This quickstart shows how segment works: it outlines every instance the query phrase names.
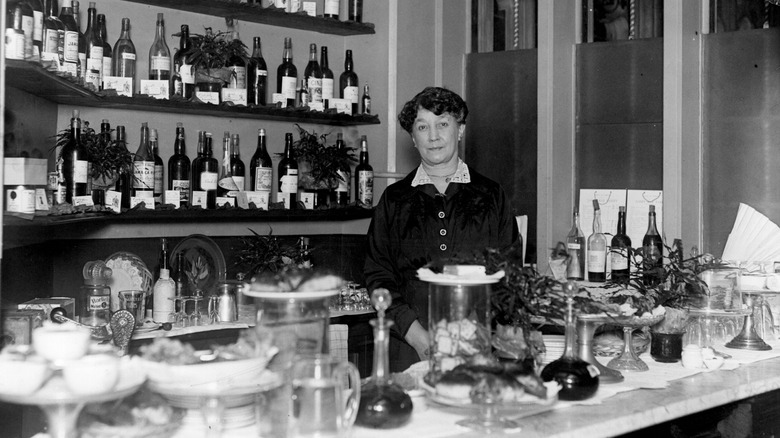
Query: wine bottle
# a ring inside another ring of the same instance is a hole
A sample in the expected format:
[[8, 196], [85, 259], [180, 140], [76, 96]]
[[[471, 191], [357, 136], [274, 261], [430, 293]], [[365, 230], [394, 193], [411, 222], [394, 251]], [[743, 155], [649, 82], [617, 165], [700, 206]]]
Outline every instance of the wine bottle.
[[250, 162], [250, 167], [251, 187], [253, 191], [268, 192], [269, 196], [272, 189], [273, 173], [272, 160], [267, 150], [265, 129], [260, 128], [258, 131], [257, 145], [256, 150]]
[[297, 74], [297, 70], [292, 61], [292, 45], [291, 38], [285, 38], [284, 43], [283, 60], [277, 70], [277, 85], [276, 89], [277, 93], [281, 93], [287, 99], [286, 106], [291, 107], [295, 105], [296, 96]]
[[192, 202], [193, 196], [193, 191], [201, 190], [200, 188], [200, 184], [201, 162], [206, 158], [205, 151], [205, 131], [198, 131], [198, 140], [196, 157], [191, 161], [190, 176], [190, 199]]
[[267, 100], [266, 93], [268, 72], [266, 63], [262, 54], [261, 41], [260, 37], [254, 37], [253, 42], [253, 51], [247, 67], [247, 100], [250, 105], [266, 105]]
[[139, 146], [135, 154], [133, 162], [133, 196], [153, 198], [154, 194], [154, 175], [155, 167], [154, 156], [150, 148], [150, 143], [149, 139], [150, 133], [147, 121], [143, 122], [141, 128], [141, 137]]
[[72, 204], [74, 196], [82, 196], [87, 195], [88, 163], [88, 158], [86, 149], [81, 138], [81, 130], [82, 126], [79, 114], [79, 110], [73, 110], [71, 121], [70, 135], [68, 141], [63, 147], [61, 152], [66, 190], [65, 201]]
[[[351, 170], [348, 165], [341, 167], [336, 171], [339, 178], [335, 191], [336, 197], [336, 204], [340, 207], [346, 207], [350, 201], [350, 192]], [[342, 133], [337, 133], [336, 147], [338, 151], [344, 151], [346, 148]]]
[[[121, 195], [121, 207], [126, 209], [130, 207], [131, 204], [130, 199], [132, 195], [134, 172], [134, 168], [129, 169], [122, 169], [116, 184], [116, 189]], [[119, 125], [116, 129], [116, 139], [117, 147], [126, 147], [126, 130], [125, 126]]]
[[348, 0], [348, 13], [349, 21], [361, 23], [362, 22], [363, 0]]
[[629, 262], [632, 249], [632, 245], [630, 237], [626, 233], [626, 206], [620, 206], [618, 216], [617, 231], [611, 241], [610, 259], [611, 261], [611, 278], [614, 283], [628, 283], [630, 279], [630, 269]]
[[371, 98], [369, 94], [369, 85], [366, 83], [364, 87], [363, 95], [361, 99], [362, 103], [362, 114], [371, 114]]
[[154, 182], [153, 195], [156, 203], [162, 203], [162, 196], [164, 189], [164, 170], [165, 166], [163, 160], [159, 155], [158, 134], [156, 129], [151, 129], [150, 134], [150, 147], [153, 155], [154, 165]]
[[593, 227], [593, 232], [588, 238], [587, 260], [588, 274], [588, 280], [592, 282], [604, 282], [606, 279], [606, 238], [601, 230], [600, 207], [597, 199], [593, 199], [594, 210]]
[[352, 50], [346, 50], [346, 56], [344, 66], [344, 71], [340, 76], [340, 98], [347, 99], [352, 102], [352, 114], [358, 114], [359, 95], [358, 76], [354, 71], [354, 67], [352, 55]]
[[78, 26], [73, 15], [72, 7], [62, 7], [59, 18], [65, 26], [63, 47], [64, 69], [67, 74], [74, 78], [81, 78], [80, 70], [79, 47], [79, 35]]
[[296, 91], [296, 102], [295, 107], [304, 107], [308, 106], [309, 102], [309, 95], [306, 84], [305, 80], [301, 80], [300, 84]]
[[114, 50], [112, 54], [112, 76], [131, 78], [131, 95], [135, 93], [136, 61], [136, 50], [134, 44], [131, 39], [130, 32], [130, 22], [129, 18], [123, 18], [121, 32], [120, 36], [114, 46]]
[[326, 46], [321, 46], [320, 65], [322, 73], [322, 96], [324, 107], [329, 109], [329, 101], [333, 98], [334, 82], [334, 78], [332, 70], [329, 69], [328, 50]]
[[190, 99], [194, 91], [195, 83], [195, 79], [193, 66], [189, 61], [191, 43], [190, 39], [189, 26], [184, 23], [181, 27], [179, 48], [176, 52], [173, 58], [173, 69], [171, 81], [171, 91], [172, 95], [186, 99]]
[[180, 205], [186, 206], [189, 205], [190, 177], [190, 161], [186, 154], [185, 135], [183, 124], [179, 121], [176, 126], [176, 137], [174, 145], [174, 153], [168, 161], [168, 189], [178, 191], [179, 195]]
[[153, 274], [153, 278], [159, 278], [161, 273], [162, 269], [170, 270], [169, 260], [168, 243], [167, 238], [160, 238], [160, 251], [158, 255], [158, 262]]
[[[164, 295], [175, 292], [172, 290], [163, 292], [159, 298], [157, 292], [157, 283], [153, 287], [153, 293], [146, 297], [146, 311], [152, 311], [153, 318], [157, 321], [164, 322], [168, 320], [158, 319], [164, 317], [159, 312], [162, 310], [165, 314], [165, 318], [170, 311], [170, 310], [164, 306], [160, 299]], [[153, 277], [154, 278], [160, 279], [164, 273], [167, 278], [169, 276], [168, 247], [167, 238], [161, 238], [160, 241], [161, 248], [158, 257], [158, 263], [154, 270]], [[163, 305], [164, 309], [158, 309], [157, 304]]]
[[50, 61], [56, 63], [57, 71], [64, 72], [64, 46], [65, 24], [57, 17], [58, 5], [57, 0], [47, 0], [43, 27], [41, 61]]
[[663, 263], [663, 240], [657, 229], [656, 222], [656, 214], [654, 205], [650, 205], [648, 213], [648, 228], [642, 242], [643, 250], [643, 268], [645, 272], [643, 276], [643, 282], [648, 286], [656, 286], [661, 283], [662, 275], [661, 270]]
[[[187, 269], [184, 259], [184, 251], [180, 251], [176, 253], [177, 258], [176, 267], [173, 278], [175, 283], [175, 297], [188, 296], [188, 292], [189, 281], [186, 273]], [[178, 312], [181, 309], [174, 309]]]
[[223, 141], [221, 167], [217, 191], [217, 197], [236, 197], [238, 190], [238, 188], [233, 177], [231, 167], [231, 138], [230, 133], [226, 131], [224, 134]]
[[[228, 84], [228, 88], [235, 89], [246, 89], [247, 83], [247, 76], [246, 61], [243, 56], [236, 54], [227, 59], [226, 68], [232, 72]], [[236, 45], [240, 40], [239, 35], [237, 31], [231, 31], [231, 39]]]
[[157, 16], [155, 38], [150, 48], [149, 55], [149, 80], [169, 80], [171, 73], [171, 58], [169, 49], [165, 39], [165, 25], [163, 13], [158, 13]]
[[340, 0], [325, 0], [324, 7], [324, 16], [328, 18], [332, 18], [337, 19], [339, 18], [340, 4]]
[[367, 146], [367, 139], [364, 134], [361, 138], [361, 146], [359, 158], [359, 163], [355, 169], [355, 185], [356, 195], [355, 200], [357, 205], [366, 208], [371, 208], [373, 205], [373, 182], [374, 176], [372, 167], [369, 163], [369, 158]]
[[32, 39], [33, 47], [32, 62], [40, 63], [43, 46], [44, 12], [43, 6], [41, 0], [24, 0], [27, 1], [32, 10], [33, 16], [33, 26]]
[[573, 218], [572, 227], [567, 236], [566, 242], [567, 250], [569, 258], [567, 262], [567, 279], [572, 280], [583, 280], [585, 269], [585, 258], [583, 252], [585, 248], [585, 241], [583, 233], [580, 227], [579, 211], [575, 208], [573, 214]]
[[80, 16], [79, 3], [78, 1], [71, 1], [73, 16], [75, 21], [78, 34], [78, 54], [80, 75], [79, 77], [86, 81], [87, 61], [86, 42], [86, 38], [85, 34], [81, 32], [80, 28], [81, 24]]
[[239, 134], [232, 134], [231, 139], [231, 158], [230, 160], [231, 172], [236, 185], [239, 191], [245, 191], [245, 177], [246, 173], [244, 164], [240, 157], [240, 141]]
[[278, 191], [280, 195], [285, 202], [285, 206], [290, 209], [297, 209], [298, 166], [293, 154], [292, 148], [293, 142], [293, 133], [285, 133], [285, 147], [283, 157], [278, 166]]
[[206, 132], [204, 142], [204, 157], [200, 164], [199, 186], [198, 190], [206, 191], [207, 209], [216, 209], [216, 202], [219, 172], [219, 163], [217, 159], [213, 157], [212, 137], [211, 133]]
[[575, 353], [577, 332], [573, 301], [576, 288], [574, 282], [569, 282], [564, 285], [564, 291], [566, 296], [565, 335], [564, 354], [558, 359], [546, 365], [540, 375], [543, 381], [549, 382], [554, 380], [560, 384], [561, 388], [557, 395], [560, 400], [574, 401], [587, 399], [591, 397], [597, 392], [599, 385], [599, 370], [593, 365], [579, 358]]
[[97, 17], [98, 28], [100, 37], [103, 44], [103, 51], [102, 74], [101, 79], [106, 76], [111, 76], [112, 66], [112, 49], [107, 39], [107, 35], [106, 18], [104, 14], [98, 14]]
[[[7, 21], [6, 26], [5, 55], [6, 59], [25, 60], [25, 36], [23, 28], [23, 17], [21, 4], [9, 5], [6, 17]], [[63, 195], [63, 203], [64, 201], [64, 193]]]
[[153, 311], [152, 315], [154, 321], [159, 323], [172, 322], [174, 315], [174, 299], [176, 291], [176, 284], [174, 280], [170, 278], [170, 273], [169, 269], [161, 269], [159, 277], [153, 288]]
[[317, 60], [317, 55], [316, 44], [312, 43], [310, 46], [310, 50], [309, 61], [304, 72], [304, 78], [306, 89], [308, 93], [309, 102], [322, 102], [323, 97], [322, 88], [322, 71]]
[[8, 2], [9, 9], [9, 14], [13, 14], [21, 18], [21, 29], [24, 34], [24, 59], [28, 61], [34, 61], [34, 50], [35, 46], [33, 37], [34, 33], [35, 21], [33, 9], [27, 1], [23, 0], [17, 0], [17, 2]]
[[87, 59], [85, 82], [93, 84], [98, 91], [102, 88], [103, 51], [103, 42], [101, 38], [97, 22], [97, 16], [95, 2], [89, 2], [87, 17], [88, 17], [88, 24], [84, 35], [86, 47], [85, 51]]

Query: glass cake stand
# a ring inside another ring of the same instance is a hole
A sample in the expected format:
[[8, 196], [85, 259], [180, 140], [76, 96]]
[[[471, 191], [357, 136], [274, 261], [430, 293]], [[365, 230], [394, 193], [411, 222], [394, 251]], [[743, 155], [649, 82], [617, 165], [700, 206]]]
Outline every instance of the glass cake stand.
[[638, 357], [634, 351], [632, 333], [634, 329], [653, 325], [661, 321], [665, 315], [654, 315], [650, 317], [620, 317], [612, 318], [610, 322], [616, 325], [620, 325], [623, 327], [624, 339], [624, 348], [622, 354], [618, 357], [611, 360], [606, 366], [610, 368], [622, 371], [628, 371], [641, 372], [650, 370], [648, 365]]
[[582, 314], [577, 316], [577, 336], [578, 354], [579, 358], [595, 366], [600, 371], [599, 382], [603, 384], [619, 383], [624, 380], [624, 376], [618, 371], [607, 367], [601, 364], [595, 357], [593, 351], [593, 344], [595, 331], [600, 326], [613, 320], [605, 314], [601, 315]]
[[755, 328], [755, 316], [756, 312], [763, 312], [763, 297], [767, 295], [771, 295], [780, 293], [779, 291], [761, 290], [743, 290], [742, 292], [747, 310], [744, 314], [744, 322], [741, 332], [733, 339], [724, 345], [728, 348], [762, 351], [770, 350], [773, 348], [765, 342], [758, 333]]

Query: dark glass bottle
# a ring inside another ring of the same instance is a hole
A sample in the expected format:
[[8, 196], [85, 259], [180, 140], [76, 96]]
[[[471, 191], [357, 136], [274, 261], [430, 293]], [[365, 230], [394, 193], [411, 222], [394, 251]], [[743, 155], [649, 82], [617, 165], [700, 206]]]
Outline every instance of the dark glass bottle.
[[147, 122], [143, 122], [141, 129], [141, 139], [133, 161], [133, 196], [138, 197], [146, 197], [153, 198], [154, 194], [154, 168], [155, 166], [154, 155], [151, 149], [149, 139], [150, 133]]
[[352, 21], [360, 23], [362, 20], [363, 0], [348, 0], [348, 11], [349, 21]]
[[[134, 168], [124, 169], [120, 172], [120, 175], [116, 185], [116, 189], [121, 195], [121, 207], [126, 209], [130, 208], [133, 184]], [[116, 141], [118, 146], [124, 146], [126, 149], [126, 131], [125, 126], [119, 125], [116, 129]]]
[[190, 99], [193, 95], [195, 84], [195, 79], [193, 65], [188, 62], [191, 41], [190, 40], [189, 26], [185, 24], [181, 25], [180, 42], [179, 48], [175, 54], [173, 60], [173, 69], [171, 83], [171, 91], [172, 95], [186, 99]]
[[42, 0], [25, 0], [29, 5], [32, 10], [33, 16], [33, 31], [31, 36], [33, 45], [33, 55], [32, 62], [40, 63], [43, 46], [43, 32], [44, 10]]
[[24, 34], [24, 59], [30, 61], [34, 61], [34, 55], [35, 47], [33, 38], [34, 32], [35, 21], [33, 9], [27, 1], [19, 0], [16, 2], [7, 2], [9, 16], [14, 15], [16, 21], [20, 21], [21, 29]]
[[176, 136], [174, 146], [174, 153], [168, 161], [168, 189], [179, 191], [180, 205], [184, 206], [189, 205], [190, 177], [190, 161], [186, 154], [185, 133], [182, 122], [178, 122], [176, 128]]
[[393, 322], [385, 318], [385, 312], [391, 302], [390, 294], [385, 289], [378, 289], [372, 293], [372, 303], [377, 310], [378, 318], [372, 319], [370, 323], [374, 329], [374, 351], [372, 375], [361, 385], [360, 402], [356, 419], [356, 424], [365, 427], [386, 429], [399, 427], [408, 422], [411, 417], [413, 406], [411, 399], [400, 386], [392, 381], [389, 368], [389, 346], [390, 332]]
[[340, 76], [340, 84], [339, 88], [340, 94], [340, 98], [347, 99], [352, 102], [352, 114], [358, 114], [359, 96], [360, 92], [358, 82], [358, 77], [354, 70], [354, 65], [352, 55], [352, 50], [346, 50], [346, 54], [344, 66], [344, 71]]
[[106, 18], [104, 14], [98, 14], [97, 19], [99, 35], [103, 44], [103, 58], [101, 74], [102, 73], [101, 78], [112, 75], [112, 48], [108, 41], [107, 36]]
[[112, 56], [112, 76], [132, 78], [130, 93], [134, 94], [135, 88], [136, 68], [136, 50], [130, 35], [130, 22], [129, 18], [122, 18], [122, 24], [121, 33], [119, 38], [115, 44]]
[[190, 202], [192, 202], [193, 196], [193, 191], [201, 190], [200, 187], [200, 183], [201, 163], [206, 156], [205, 153], [205, 131], [198, 131], [198, 141], [196, 157], [192, 160], [190, 173], [191, 177], [190, 184]]
[[648, 215], [648, 228], [642, 242], [643, 250], [643, 268], [645, 271], [643, 278], [643, 282], [648, 286], [656, 286], [661, 283], [662, 275], [661, 270], [663, 263], [663, 240], [657, 229], [656, 222], [656, 214], [654, 205], [650, 205]]
[[320, 62], [320, 66], [322, 73], [322, 95], [324, 107], [329, 109], [329, 101], [334, 97], [334, 76], [332, 71], [329, 67], [328, 50], [326, 46], [321, 46]]
[[626, 206], [620, 206], [618, 216], [617, 231], [611, 241], [610, 259], [611, 271], [611, 278], [613, 282], [620, 283], [628, 283], [630, 279], [630, 267], [629, 262], [632, 249], [632, 245], [630, 237], [626, 233]]
[[[350, 167], [348, 165], [336, 170], [339, 177], [335, 191], [336, 197], [336, 204], [340, 207], [346, 207], [350, 201], [350, 193], [351, 171]], [[337, 133], [336, 148], [340, 151], [344, 151], [346, 148], [342, 133]]]
[[231, 138], [229, 132], [225, 132], [223, 139], [222, 157], [221, 162], [221, 167], [217, 191], [217, 197], [231, 197], [235, 198], [237, 195], [238, 187], [233, 177], [231, 167], [231, 158], [232, 154], [231, 149]]
[[277, 69], [277, 81], [276, 92], [284, 95], [287, 101], [287, 106], [292, 107], [295, 105], [297, 80], [297, 70], [292, 60], [292, 45], [291, 38], [285, 38], [284, 43], [283, 60]]
[[97, 20], [95, 2], [90, 2], [87, 15], [88, 19], [88, 24], [84, 36], [86, 46], [85, 49], [87, 63], [86, 70], [85, 82], [93, 84], [98, 91], [102, 88], [103, 49], [103, 42], [100, 36]]
[[285, 144], [284, 155], [278, 166], [278, 192], [281, 197], [290, 201], [286, 204], [289, 209], [297, 209], [298, 167], [297, 162], [293, 155], [292, 149], [293, 141], [293, 133], [285, 133]]
[[588, 238], [587, 260], [588, 278], [589, 282], [602, 282], [606, 281], [606, 250], [607, 243], [606, 236], [602, 233], [601, 228], [600, 207], [597, 199], [593, 199], [594, 212], [593, 225], [593, 232]]
[[583, 280], [585, 269], [585, 258], [584, 254], [585, 246], [585, 241], [583, 233], [580, 227], [579, 213], [575, 207], [573, 214], [573, 218], [572, 227], [567, 236], [566, 245], [569, 258], [567, 262], [567, 279], [572, 280]]
[[65, 27], [63, 47], [64, 67], [65, 72], [74, 78], [81, 78], [79, 52], [79, 31], [73, 13], [72, 7], [62, 7], [59, 17]]
[[260, 37], [254, 37], [253, 44], [253, 51], [247, 67], [247, 96], [248, 104], [259, 105], [266, 105], [267, 99], [267, 82], [268, 74], [266, 62], [262, 54], [261, 41]]
[[57, 0], [47, 0], [43, 26], [41, 59], [44, 61], [52, 61], [56, 62], [58, 71], [64, 71], [64, 48], [65, 26], [57, 16], [58, 6]]
[[[234, 55], [229, 58], [226, 63], [226, 68], [232, 72], [232, 73], [228, 82], [228, 88], [237, 89], [246, 89], [247, 85], [247, 63], [243, 55]], [[240, 41], [239, 35], [237, 31], [232, 31], [231, 36], [231, 41]]]
[[87, 53], [86, 48], [87, 46], [85, 34], [81, 32], [80, 27], [81, 23], [79, 9], [79, 1], [71, 1], [73, 16], [79, 36], [78, 37], [78, 52], [80, 75], [79, 77], [86, 81], [87, 61]]
[[158, 13], [157, 16], [155, 38], [150, 48], [149, 55], [149, 73], [148, 78], [151, 80], [170, 80], [171, 72], [171, 60], [170, 51], [165, 38], [165, 25], [163, 13]]
[[361, 99], [362, 103], [362, 114], [371, 114], [371, 98], [369, 92], [369, 85], [366, 83], [364, 86], [363, 95]]
[[213, 157], [212, 137], [211, 133], [206, 133], [204, 143], [204, 157], [200, 165], [199, 186], [198, 190], [206, 191], [207, 209], [216, 209], [216, 202], [219, 171], [219, 163], [217, 159]]
[[[189, 281], [186, 273], [187, 269], [186, 263], [184, 260], [184, 251], [179, 251], [176, 255], [176, 269], [174, 273], [173, 279], [175, 283], [175, 296], [179, 297], [188, 295], [188, 289]], [[177, 307], [176, 312], [181, 311]], [[181, 305], [178, 302], [176, 304]]]
[[309, 61], [304, 72], [304, 82], [308, 96], [309, 102], [322, 102], [322, 72], [317, 57], [316, 44], [312, 43], [310, 46], [310, 50]]
[[250, 178], [251, 190], [256, 191], [266, 192], [270, 193], [272, 189], [273, 175], [273, 167], [271, 158], [267, 151], [265, 130], [261, 128], [258, 131], [257, 145], [256, 150], [250, 162]]
[[355, 191], [356, 195], [355, 200], [356, 204], [365, 208], [371, 208], [373, 205], [373, 182], [374, 176], [372, 167], [369, 163], [369, 159], [366, 136], [361, 136], [361, 146], [359, 158], [359, 163], [355, 169]]
[[545, 366], [540, 375], [544, 382], [556, 380], [562, 387], [558, 394], [560, 400], [574, 401], [587, 399], [593, 396], [599, 388], [599, 370], [593, 365], [578, 358], [575, 352], [576, 344], [576, 324], [573, 305], [573, 298], [577, 288], [575, 282], [569, 282], [564, 285], [567, 304], [565, 319], [565, 348], [563, 356]]
[[245, 191], [245, 178], [246, 174], [245, 165], [240, 156], [240, 139], [239, 134], [232, 134], [231, 139], [231, 156], [230, 160], [231, 172], [236, 185], [239, 191]]
[[65, 201], [72, 204], [74, 196], [82, 196], [87, 195], [88, 171], [89, 164], [86, 149], [81, 140], [81, 121], [78, 110], [73, 110], [69, 139], [62, 149], [61, 154], [63, 162], [63, 170], [66, 187], [66, 192]]
[[165, 186], [165, 180], [164, 175], [165, 163], [159, 155], [158, 133], [156, 129], [151, 129], [150, 134], [150, 147], [153, 154], [154, 164], [154, 181], [153, 194], [156, 202], [162, 202], [162, 196]]

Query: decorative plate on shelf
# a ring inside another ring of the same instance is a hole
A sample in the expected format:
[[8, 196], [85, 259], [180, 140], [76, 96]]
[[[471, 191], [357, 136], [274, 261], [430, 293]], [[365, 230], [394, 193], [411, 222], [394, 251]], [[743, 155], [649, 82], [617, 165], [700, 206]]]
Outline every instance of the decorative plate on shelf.
[[112, 269], [112, 275], [108, 285], [111, 289], [111, 311], [114, 312], [120, 310], [120, 305], [119, 292], [125, 290], [144, 290], [148, 294], [152, 286], [152, 275], [143, 261], [135, 254], [128, 252], [116, 252], [110, 256], [105, 260], [106, 266]]
[[191, 293], [198, 289], [203, 291], [203, 295], [207, 296], [216, 290], [217, 284], [226, 279], [226, 264], [224, 256], [218, 245], [211, 239], [204, 235], [191, 235], [178, 243], [170, 254], [170, 266], [175, 270], [177, 261], [177, 254], [183, 253], [185, 271], [190, 282], [188, 286]]

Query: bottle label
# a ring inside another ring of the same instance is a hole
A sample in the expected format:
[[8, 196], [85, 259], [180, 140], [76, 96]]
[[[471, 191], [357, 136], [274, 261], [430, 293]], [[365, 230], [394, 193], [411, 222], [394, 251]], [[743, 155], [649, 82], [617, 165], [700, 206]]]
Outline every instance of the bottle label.
[[[54, 29], [47, 29], [44, 36], [43, 43], [43, 53], [48, 54], [53, 54], [58, 55], [59, 47], [59, 34], [58, 30]], [[50, 58], [44, 58], [47, 59], [52, 59]]]
[[217, 172], [201, 172], [200, 179], [200, 183], [201, 189], [206, 191], [217, 190], [218, 176]]
[[325, 0], [324, 9], [324, 14], [329, 15], [334, 15], [338, 16], [339, 14], [339, 0]]
[[33, 31], [33, 39], [36, 41], [43, 41], [43, 11], [33, 11], [34, 28]]
[[620, 248], [612, 247], [610, 254], [610, 262], [612, 270], [628, 270], [628, 252], [627, 248]]
[[64, 53], [65, 61], [72, 63], [77, 63], [79, 59], [78, 46], [78, 38], [79, 36], [77, 32], [69, 31], [65, 31], [64, 49]]
[[373, 171], [367, 171], [363, 170], [358, 172], [358, 189], [357, 198], [359, 204], [366, 205], [373, 205]]
[[79, 52], [78, 55], [79, 62], [80, 68], [80, 74], [83, 79], [86, 75], [86, 71], [87, 71], [86, 67], [87, 63], [87, 57], [85, 52]]
[[101, 74], [103, 67], [103, 47], [95, 46], [91, 48], [87, 62], [87, 70], [97, 70]]
[[323, 97], [322, 86], [322, 78], [309, 77], [307, 81], [308, 88], [309, 94], [309, 100], [312, 102], [322, 102]]
[[88, 69], [86, 72], [85, 82], [90, 83], [94, 85], [96, 89], [99, 89], [100, 85], [100, 72], [96, 69]]
[[231, 78], [229, 82], [230, 86], [228, 87], [230, 88], [246, 89], [246, 67], [233, 66], [228, 68], [232, 71]]
[[34, 22], [33, 17], [25, 15], [22, 18], [22, 29], [25, 35], [26, 36], [30, 36], [29, 38], [25, 37], [25, 59], [31, 59], [33, 56], [33, 40], [32, 36], [34, 31]]
[[103, 76], [112, 76], [112, 59], [113, 58], [104, 56], [103, 58], [102, 69]]
[[322, 96], [323, 100], [329, 100], [333, 98], [334, 80], [331, 78], [322, 78]]
[[133, 161], [133, 174], [134, 178], [133, 185], [133, 189], [144, 190], [153, 190], [155, 183], [155, 165], [153, 161]]
[[24, 33], [18, 33], [13, 29], [6, 29], [6, 39], [5, 44], [6, 58], [11, 59], [24, 60]]
[[89, 165], [88, 161], [84, 160], [75, 160], [74, 163], [74, 167], [73, 178], [75, 183], [87, 183], [88, 179], [88, 169]]
[[296, 77], [284, 76], [282, 78], [281, 88], [280, 92], [283, 94], [286, 99], [290, 99], [294, 100], [296, 96], [296, 81], [297, 83]]
[[173, 179], [171, 185], [172, 185], [171, 189], [174, 190], [179, 191], [180, 197], [180, 202], [186, 203], [189, 202], [189, 196], [190, 180], [179, 180]]
[[272, 188], [272, 168], [266, 167], [257, 167], [255, 171], [255, 184], [254, 191], [263, 191], [270, 192]]
[[605, 251], [601, 250], [588, 250], [588, 257], [587, 261], [588, 265], [588, 272], [594, 272], [601, 273], [605, 272], [606, 266], [606, 255]]
[[344, 170], [338, 170], [337, 173], [339, 179], [337, 183], [336, 192], [349, 192], [349, 177]]
[[170, 71], [171, 66], [171, 62], [170, 57], [162, 56], [151, 56], [151, 70], [156, 71]]
[[157, 164], [154, 168], [154, 193], [162, 194], [164, 185], [163, 178], [164, 180], [164, 166]]
[[[228, 177], [227, 177], [220, 179], [218, 183], [219, 187], [230, 192], [231, 191], [233, 192], [238, 191], [238, 186], [235, 180], [232, 176]], [[227, 195], [230, 196], [232, 195]]]
[[122, 59], [126, 60], [130, 60], [135, 61], [136, 59], [136, 54], [134, 53], [127, 52], [123, 52], [121, 56], [122, 56]]
[[359, 88], [356, 86], [348, 86], [344, 88], [344, 99], [346, 99], [350, 101], [350, 102], [354, 104], [358, 104], [359, 100]]
[[193, 70], [193, 66], [188, 64], [182, 64], [179, 71], [182, 83], [187, 84], [195, 84], [195, 76]]
[[233, 176], [233, 179], [239, 191], [243, 191], [245, 186], [245, 177], [243, 176]]
[[280, 191], [283, 193], [290, 193], [292, 194], [297, 193], [298, 181], [298, 169], [287, 169], [288, 174], [281, 177], [280, 180]]
[[256, 70], [256, 76], [261, 77], [265, 77], [268, 75], [267, 70], [257, 69]]
[[94, 311], [109, 310], [110, 299], [110, 295], [101, 295], [97, 296], [89, 296], [88, 302], [88, 306], [87, 311]]
[[579, 250], [581, 249], [581, 245], [578, 243], [574, 242], [570, 242], [568, 243], [567, 244], [567, 249], [572, 250]]

